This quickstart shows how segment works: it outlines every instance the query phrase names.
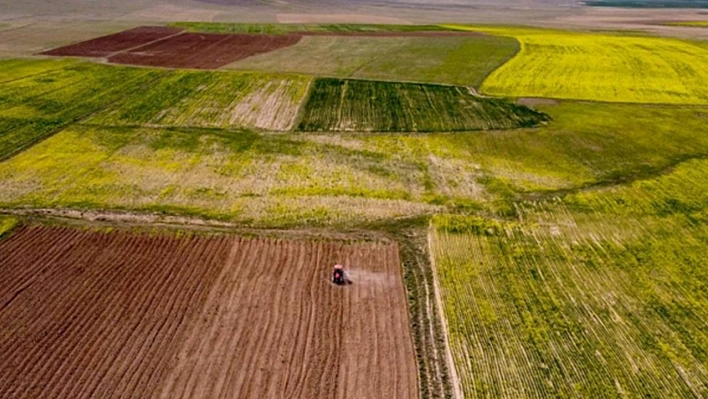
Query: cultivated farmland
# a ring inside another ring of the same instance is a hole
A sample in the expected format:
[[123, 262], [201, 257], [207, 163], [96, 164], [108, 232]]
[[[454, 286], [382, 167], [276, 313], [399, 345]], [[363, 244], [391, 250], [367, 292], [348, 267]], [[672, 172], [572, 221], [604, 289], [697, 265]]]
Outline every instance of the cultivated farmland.
[[[0, 244], [0, 297], [2, 321], [0, 325], [1, 396], [17, 398], [56, 397], [89, 398], [139, 397], [144, 398], [217, 397], [222, 395], [246, 398], [313, 397], [361, 398], [365, 397], [418, 398], [417, 374], [397, 245], [389, 243], [312, 242], [300, 240], [246, 239], [223, 236], [172, 236], [119, 232], [107, 233], [52, 227], [22, 227]], [[333, 263], [340, 262], [347, 266], [354, 284], [345, 288], [332, 286], [328, 278]]]
[[114, 63], [178, 68], [205, 69], [215, 69], [251, 55], [258, 54], [293, 45], [300, 40], [300, 35], [231, 35], [184, 33], [109, 57], [109, 61]]
[[176, 28], [162, 27], [140, 27], [105, 36], [43, 52], [42, 54], [57, 56], [107, 57], [113, 54], [135, 48], [141, 47], [147, 44], [178, 34], [182, 31]]
[[706, 221], [708, 164], [704, 159], [685, 162], [662, 177], [637, 181], [629, 186], [574, 194], [561, 199], [516, 204], [517, 222], [501, 222], [476, 218], [439, 217], [431, 241], [450, 332], [451, 344], [463, 389], [470, 396], [510, 398], [523, 397], [551, 397], [579, 395], [596, 398], [612, 398], [629, 393], [646, 397], [691, 398], [708, 395], [705, 350], [708, 344], [706, 329], [708, 298], [705, 290], [706, 272], [703, 260], [708, 255]]
[[[77, 126], [65, 130], [6, 162], [0, 165], [1, 184], [0, 203], [12, 207], [27, 204], [37, 207], [125, 209], [198, 215], [259, 225], [298, 225], [373, 221], [432, 212], [436, 206], [416, 201], [426, 190], [426, 176], [415, 160], [397, 159], [393, 156], [300, 139], [298, 135], [285, 137], [234, 131], [227, 134], [205, 130], [108, 128], [89, 126]], [[480, 189], [461, 185], [459, 191]]]
[[0, 83], [6, 82], [26, 77], [33, 75], [45, 73], [52, 70], [64, 68], [77, 63], [77, 61], [68, 59], [55, 59], [35, 60], [31, 62], [21, 59], [9, 59], [0, 61]]
[[305, 106], [302, 119], [297, 129], [301, 131], [364, 131], [387, 132], [391, 131], [410, 132], [476, 130], [485, 130], [535, 126], [548, 119], [545, 115], [525, 107], [501, 100], [481, 98], [471, 94], [467, 88], [458, 87], [400, 83], [333, 79], [329, 78], [316, 79], [308, 101]]
[[684, 104], [708, 104], [708, 90], [704, 83], [708, 78], [708, 49], [696, 43], [666, 38], [600, 34], [547, 30], [499, 28], [468, 28], [516, 38], [521, 42], [521, 49], [518, 55], [492, 73], [482, 86], [482, 91], [491, 95], [522, 97], [542, 97], [619, 102]]
[[42, 54], [57, 56], [78, 56], [106, 58], [112, 63], [175, 68], [206, 69], [215, 69], [239, 59], [293, 45], [300, 40], [301, 35], [269, 35], [255, 34], [247, 35], [195, 33], [184, 33], [179, 28], [159, 27], [140, 27], [114, 34], [46, 51]]
[[[708, 398], [708, 299], [704, 261], [708, 254], [708, 135], [704, 43], [620, 33], [567, 32], [536, 29], [450, 26], [445, 29], [483, 29], [493, 36], [467, 32], [439, 32], [436, 26], [187, 24], [169, 28], [141, 28], [69, 47], [97, 57], [134, 57], [136, 63], [215, 69], [241, 49], [249, 57], [228, 65], [244, 71], [197, 71], [127, 67], [60, 59], [0, 61], [0, 214], [0, 241], [0, 358], [0, 397], [450, 397], [448, 369], [468, 398]], [[355, 284], [336, 288], [326, 280], [333, 262], [343, 262]], [[270, 39], [285, 42], [295, 37], [304, 38], [285, 47], [253, 56]], [[515, 98], [491, 98], [474, 92], [486, 76], [481, 91]], [[155, 230], [151, 223], [172, 224], [173, 234]], [[68, 224], [84, 225], [84, 230], [56, 227]], [[249, 239], [226, 234], [246, 230]]]
[[[18, 70], [29, 75], [0, 83], [0, 160], [24, 149], [70, 123], [84, 118], [103, 107], [155, 79], [161, 72], [157, 71], [117, 68], [87, 64], [64, 64], [64, 68], [55, 69], [55, 64], [45, 62], [38, 64], [40, 68], [34, 69], [28, 65], [36, 65], [30, 61], [24, 63], [11, 61], [8, 70]], [[13, 72], [8, 72], [6, 76], [13, 76]], [[43, 66], [48, 67], [42, 71]]]
[[133, 127], [109, 120], [102, 126], [100, 121], [75, 125], [0, 164], [0, 206], [8, 208], [43, 207], [82, 209], [116, 209], [208, 217], [268, 227], [357, 224], [433, 213], [443, 209], [459, 211], [511, 209], [508, 201], [525, 196], [550, 195], [562, 191], [629, 181], [663, 172], [682, 160], [707, 156], [708, 134], [702, 107], [566, 103], [539, 105], [554, 121], [539, 128], [482, 132], [432, 133], [414, 135], [394, 133], [370, 134], [347, 133], [327, 134], [247, 132], [248, 131], [165, 127]]
[[464, 37], [454, 36], [436, 36], [408, 37], [400, 36], [378, 37], [336, 35], [332, 36], [305, 36], [296, 45], [271, 52], [254, 56], [229, 64], [224, 68], [233, 69], [301, 73], [323, 76], [348, 78], [414, 81], [479, 87], [486, 76], [515, 54], [520, 47], [514, 38], [481, 35]]
[[87, 123], [114, 125], [163, 125], [224, 128], [247, 127], [271, 130], [289, 130], [293, 127], [302, 102], [308, 91], [310, 79], [305, 77], [253, 74], [197, 72], [176, 71], [171, 73], [142, 92], [130, 96], [88, 119]]

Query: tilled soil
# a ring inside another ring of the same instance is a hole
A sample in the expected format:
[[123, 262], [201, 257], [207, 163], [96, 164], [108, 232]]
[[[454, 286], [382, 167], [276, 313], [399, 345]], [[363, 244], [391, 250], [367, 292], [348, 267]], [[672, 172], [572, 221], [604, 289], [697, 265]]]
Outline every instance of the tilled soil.
[[142, 46], [180, 33], [181, 29], [166, 27], [148, 27], [139, 27], [114, 34], [97, 38], [50, 50], [43, 53], [44, 55], [61, 56], [105, 57], [115, 53]]
[[293, 45], [301, 39], [301, 35], [232, 34], [183, 33], [148, 45], [117, 54], [108, 58], [109, 62], [121, 64], [126, 64], [175, 68], [214, 69], [253, 55], [264, 53]]
[[172, 68], [216, 69], [247, 57], [291, 46], [299, 42], [303, 36], [352, 36], [375, 37], [409, 37], [470, 36], [481, 35], [476, 32], [432, 31], [390, 32], [295, 32], [285, 35], [249, 34], [180, 33], [179, 29], [164, 27], [153, 27], [145, 26], [47, 51], [41, 54], [59, 56], [77, 56], [107, 58], [111, 63]]
[[[34, 226], [22, 227], [0, 243], [0, 397], [25, 398], [112, 398], [116, 397], [155, 398], [235, 397], [242, 398], [414, 398], [419, 396], [416, 364], [401, 273], [398, 245], [378, 243], [317, 242], [301, 240], [249, 239], [227, 236], [194, 236], [180, 237], [119, 232], [105, 233], [67, 228]], [[330, 268], [338, 261], [348, 270], [353, 284], [341, 287], [329, 283]]]

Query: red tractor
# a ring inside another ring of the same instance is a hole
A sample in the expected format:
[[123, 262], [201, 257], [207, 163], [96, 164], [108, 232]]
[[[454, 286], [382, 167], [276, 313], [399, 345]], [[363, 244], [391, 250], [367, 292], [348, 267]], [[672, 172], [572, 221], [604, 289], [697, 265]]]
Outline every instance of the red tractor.
[[345, 285], [346, 283], [346, 278], [345, 273], [343, 269], [343, 265], [338, 264], [333, 267], [334, 268], [332, 276], [332, 282], [337, 285]]

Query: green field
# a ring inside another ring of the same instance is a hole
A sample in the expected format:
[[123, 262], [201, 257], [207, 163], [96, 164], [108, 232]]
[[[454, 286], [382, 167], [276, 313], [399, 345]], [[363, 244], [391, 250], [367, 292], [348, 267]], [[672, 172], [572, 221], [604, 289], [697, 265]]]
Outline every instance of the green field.
[[707, 275], [703, 260], [708, 256], [708, 212], [708, 160], [687, 161], [663, 176], [634, 182], [628, 186], [573, 194], [558, 200], [517, 203], [518, 219], [513, 222], [496, 222], [482, 219], [438, 217], [439, 229], [432, 231], [432, 244], [454, 356], [463, 389], [468, 397], [514, 398], [519, 397], [583, 397], [602, 398], [633, 397], [692, 398], [707, 395], [708, 334], [704, 326], [708, 317]]
[[38, 74], [46, 73], [53, 70], [60, 69], [76, 64], [78, 61], [67, 59], [52, 59], [38, 60], [31, 62], [27, 62], [27, 60], [17, 59], [0, 60], [0, 83], [2, 83]]
[[[148, 213], [232, 222], [249, 228], [315, 228], [391, 231], [413, 226], [423, 238], [427, 228], [456, 374], [467, 398], [708, 398], [708, 208], [708, 48], [704, 43], [635, 35], [512, 28], [455, 27], [448, 29], [481, 29], [496, 36], [464, 37], [306, 37], [295, 46], [231, 64], [240, 71], [188, 71], [109, 66], [74, 60], [0, 60], [0, 208], [9, 211], [44, 208], [128, 212], [137, 218]], [[434, 30], [435, 26], [203, 24], [180, 24], [194, 31], [286, 33], [301, 30], [344, 32]], [[1, 216], [0, 237], [18, 222]], [[480, 86], [483, 93], [519, 99], [480, 97], [465, 86]], [[449, 86], [412, 81], [455, 83]]]
[[301, 131], [345, 131], [404, 132], [459, 131], [503, 129], [535, 126], [548, 120], [546, 116], [523, 106], [496, 99], [481, 98], [473, 95], [466, 88], [446, 86], [320, 78], [316, 80], [297, 129]]
[[708, 88], [704, 83], [708, 78], [708, 49], [699, 43], [666, 38], [584, 33], [516, 28], [482, 28], [471, 27], [467, 28], [515, 38], [522, 44], [518, 55], [491, 74], [482, 85], [482, 92], [492, 95], [519, 97], [539, 97], [617, 102], [683, 104], [708, 104]]
[[[142, 86], [150, 82], [163, 72], [156, 71], [113, 67], [89, 64], [61, 63], [65, 68], [57, 68], [57, 62], [24, 62], [5, 61], [0, 68], [4, 70], [3, 76], [13, 76], [15, 80], [10, 80], [0, 83], [0, 159], [4, 159], [46, 137], [65, 125], [84, 118], [122, 97], [135, 92]], [[19, 74], [29, 75], [20, 79]]]
[[353, 133], [323, 134], [291, 133], [275, 134], [213, 129], [112, 127], [93, 124], [77, 124], [0, 164], [0, 206], [14, 208], [26, 206], [92, 209], [156, 210], [172, 214], [195, 215], [264, 226], [303, 225], [350, 225], [439, 212], [514, 214], [513, 201], [530, 196], [553, 196], [585, 187], [606, 186], [659, 174], [683, 161], [708, 157], [708, 137], [703, 108], [569, 103], [541, 105], [554, 121], [540, 128], [482, 132], [408, 134], [390, 133], [373, 135]]
[[463, 87], [352, 80], [318, 79], [313, 83], [311, 78], [299, 75], [266, 74], [260, 73], [164, 70], [108, 66], [74, 62], [59, 64], [42, 61], [7, 61], [6, 81], [0, 83], [0, 159], [22, 149], [71, 122], [80, 120], [86, 124], [104, 126], [194, 127], [228, 129], [256, 129], [264, 131], [340, 131], [349, 130], [372, 131], [469, 131], [534, 126], [547, 120], [546, 116], [528, 108], [499, 99], [488, 99], [475, 96]]
[[[688, 159], [708, 157], [708, 132], [705, 107], [538, 101], [529, 103], [552, 118], [550, 122], [537, 128], [450, 133], [403, 134], [396, 132], [373, 135], [340, 132], [335, 135], [298, 133], [276, 135], [241, 131], [229, 123], [245, 88], [275, 87], [276, 98], [292, 98], [281, 93], [284, 81], [299, 97], [310, 79], [275, 75], [270, 80], [259, 74], [159, 71], [136, 92], [114, 97], [96, 92], [88, 76], [113, 82], [131, 74], [146, 74], [149, 69], [120, 68], [82, 63], [2, 84], [3, 108], [28, 121], [51, 120], [53, 109], [63, 115], [73, 110], [72, 101], [84, 113], [92, 95], [115, 100], [54, 137], [2, 164], [3, 205], [7, 206], [137, 209], [192, 214], [269, 225], [284, 223], [347, 224], [379, 220], [395, 215], [422, 215], [441, 210], [466, 212], [513, 212], [512, 200], [556, 195], [586, 187], [607, 186], [652, 176]], [[343, 81], [324, 79], [308, 84], [314, 90], [301, 114], [300, 129], [354, 129], [353, 120], [359, 129], [397, 130], [501, 127], [492, 119], [479, 117], [476, 98], [456, 87], [357, 81], [346, 81], [356, 86], [342, 96]], [[184, 169], [173, 167], [169, 159], [180, 159]], [[14, 101], [40, 105], [36, 108], [20, 107]], [[104, 147], [100, 138], [122, 144]], [[175, 176], [159, 184], [154, 176]], [[39, 76], [51, 77], [52, 82], [39, 80]], [[167, 167], [155, 161], [164, 157]], [[66, 185], [66, 180], [84, 183]], [[502, 102], [502, 111], [511, 105]], [[259, 114], [246, 110], [242, 115]]]
[[175, 71], [151, 85], [144, 91], [128, 96], [87, 120], [88, 123], [106, 125], [131, 125], [136, 126], [147, 125], [228, 128], [254, 128], [268, 130], [290, 130], [293, 126], [302, 102], [308, 91], [310, 79], [305, 77], [255, 74]]
[[50, 207], [88, 209], [117, 209], [164, 212], [215, 218], [259, 225], [319, 224], [364, 222], [431, 212], [436, 208], [419, 200], [426, 189], [426, 176], [413, 161], [386, 154], [354, 149], [345, 144], [330, 143], [315, 137], [290, 136], [231, 131], [109, 127], [77, 126], [67, 129], [0, 165], [1, 203], [4, 207]]
[[345, 36], [305, 36], [297, 45], [240, 60], [226, 67], [230, 69], [301, 73], [322, 76], [349, 78], [427, 82], [479, 87], [484, 79], [494, 70], [517, 53], [519, 46], [517, 41], [512, 38], [493, 36], [451, 37], [367, 37]]
[[18, 220], [14, 218], [5, 216], [0, 216], [0, 239], [7, 233], [11, 230], [18, 224]]

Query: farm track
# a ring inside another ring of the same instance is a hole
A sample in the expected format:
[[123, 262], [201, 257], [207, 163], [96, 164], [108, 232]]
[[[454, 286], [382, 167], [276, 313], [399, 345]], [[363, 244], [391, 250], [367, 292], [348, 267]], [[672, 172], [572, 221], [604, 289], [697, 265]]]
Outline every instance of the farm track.
[[[418, 382], [397, 244], [378, 243], [316, 242], [297, 240], [249, 239], [226, 236], [190, 236], [182, 238], [118, 232], [108, 234], [67, 228], [33, 226], [20, 228], [0, 244], [0, 349], [4, 370], [0, 377], [0, 397], [37, 397], [110, 398], [127, 397], [341, 397], [418, 397]], [[343, 262], [355, 284], [345, 287], [333, 287], [327, 279], [333, 262]]]

